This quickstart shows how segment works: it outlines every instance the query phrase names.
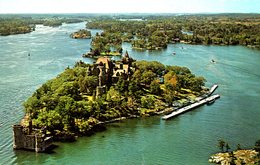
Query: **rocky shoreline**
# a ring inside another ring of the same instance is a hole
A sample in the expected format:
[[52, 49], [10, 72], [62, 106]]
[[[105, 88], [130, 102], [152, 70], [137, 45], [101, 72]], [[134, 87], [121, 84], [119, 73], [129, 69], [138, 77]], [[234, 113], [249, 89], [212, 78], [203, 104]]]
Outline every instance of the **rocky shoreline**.
[[209, 158], [209, 162], [212, 163], [224, 165], [236, 164], [237, 165], [248, 164], [252, 165], [257, 164], [259, 164], [260, 162], [259, 152], [258, 152], [254, 150], [238, 150], [236, 151], [220, 153], [217, 153], [213, 155]]

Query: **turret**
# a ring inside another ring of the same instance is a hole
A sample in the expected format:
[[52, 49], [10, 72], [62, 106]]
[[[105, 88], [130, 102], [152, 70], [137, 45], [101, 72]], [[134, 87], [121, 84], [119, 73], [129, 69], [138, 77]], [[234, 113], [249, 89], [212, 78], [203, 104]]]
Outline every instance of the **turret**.
[[13, 148], [16, 149], [20, 149], [24, 148], [24, 137], [23, 126], [19, 125], [13, 125]]

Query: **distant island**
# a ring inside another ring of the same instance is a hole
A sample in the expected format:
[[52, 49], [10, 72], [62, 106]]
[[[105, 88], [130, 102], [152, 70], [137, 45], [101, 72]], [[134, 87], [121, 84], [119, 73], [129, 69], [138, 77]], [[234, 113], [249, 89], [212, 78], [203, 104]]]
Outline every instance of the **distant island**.
[[22, 34], [29, 33], [35, 30], [35, 25], [27, 22], [27, 21], [22, 19], [6, 18], [4, 19], [3, 17], [2, 20], [0, 15], [0, 36], [5, 36], [17, 34]]
[[27, 15], [1, 15], [0, 13], [0, 36], [5, 36], [18, 34], [22, 34], [29, 33], [35, 30], [35, 25], [40, 24], [47, 26], [54, 27], [61, 26], [63, 22], [64, 23], [75, 23], [82, 22], [86, 20], [86, 18], [79, 17], [75, 16], [64, 16], [66, 17], [61, 16], [49, 15], [43, 15], [45, 16], [35, 14], [31, 16]]
[[217, 45], [242, 45], [256, 48], [260, 48], [260, 21], [259, 23], [260, 14], [197, 14], [195, 15], [183, 15], [173, 16], [169, 15], [165, 16], [157, 16], [153, 15], [144, 17], [140, 20], [130, 19], [119, 19], [122, 17], [114, 18], [116, 17], [111, 18], [107, 17], [89, 22], [86, 26], [90, 29], [103, 29], [105, 33], [112, 35], [113, 34], [119, 36], [125, 42], [130, 42], [133, 49], [148, 50], [166, 49], [168, 44], [181, 42], [182, 43], [192, 44]]
[[166, 15], [156, 15], [150, 14], [137, 17], [142, 19], [137, 19], [135, 15], [130, 15], [126, 16], [122, 15], [109, 16], [105, 16], [101, 14], [91, 15], [38, 15], [36, 14], [31, 16], [25, 15], [0, 15], [0, 35], [8, 35], [28, 33], [34, 30], [36, 24], [42, 24], [46, 26], [56, 27], [62, 25], [62, 23], [75, 23], [85, 21], [89, 22], [85, 25], [89, 29], [100, 29], [105, 30], [100, 34], [96, 34], [93, 39], [91, 54], [105, 54], [110, 55], [122, 53], [121, 46], [122, 41], [131, 43], [133, 49], [144, 50], [154, 50], [165, 49], [170, 44], [179, 43], [213, 45], [241, 45], [260, 49], [260, 21], [260, 14], [202, 14], [176, 15], [172, 14]]
[[[103, 124], [128, 118], [132, 118], [160, 114], [164, 112], [171, 112], [173, 103], [178, 104], [179, 108], [195, 101], [196, 97], [206, 94], [208, 89], [204, 88], [205, 78], [194, 76], [188, 68], [176, 66], [165, 66], [159, 62], [135, 61], [126, 53], [122, 60], [118, 61], [112, 61], [107, 57], [100, 57], [95, 64], [86, 64], [81, 61], [76, 63], [74, 68], [68, 68], [54, 79], [50, 80], [41, 86], [24, 104], [26, 114], [24, 118], [21, 122], [25, 134], [34, 134], [48, 136], [53, 136], [55, 140], [73, 140], [77, 136], [92, 134], [95, 130], [103, 127]], [[21, 127], [16, 125], [14, 129], [21, 130]]]
[[76, 39], [91, 39], [91, 32], [89, 30], [85, 29], [80, 29], [80, 30], [71, 34], [70, 37]]

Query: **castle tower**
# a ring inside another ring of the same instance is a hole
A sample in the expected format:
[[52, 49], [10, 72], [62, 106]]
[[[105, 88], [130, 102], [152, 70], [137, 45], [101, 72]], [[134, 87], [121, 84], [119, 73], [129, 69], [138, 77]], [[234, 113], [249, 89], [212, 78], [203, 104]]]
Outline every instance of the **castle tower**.
[[23, 126], [19, 125], [13, 125], [13, 148], [16, 149], [20, 149], [24, 148], [24, 139]]
[[99, 76], [99, 86], [103, 86], [105, 78], [105, 74], [104, 67], [103, 65], [99, 65], [98, 67], [100, 71]]
[[129, 55], [127, 50], [125, 53], [125, 57], [128, 58], [129, 58]]
[[96, 89], [96, 97], [102, 96], [106, 91], [106, 85], [104, 85], [105, 83], [106, 78], [105, 67], [104, 65], [99, 65], [98, 67], [100, 71], [99, 76], [99, 84]]

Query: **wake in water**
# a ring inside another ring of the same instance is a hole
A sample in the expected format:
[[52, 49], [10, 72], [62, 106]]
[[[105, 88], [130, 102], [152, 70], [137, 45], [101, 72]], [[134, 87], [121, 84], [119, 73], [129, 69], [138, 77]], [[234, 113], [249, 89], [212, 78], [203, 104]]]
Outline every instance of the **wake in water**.
[[217, 62], [219, 61], [215, 62], [217, 61], [213, 62], [219, 64], [226, 66], [231, 67], [236, 70], [243, 72], [247, 74], [255, 76], [259, 78], [260, 78], [260, 75], [252, 72], [252, 71], [249, 70], [241, 67], [226, 63], [222, 62]]

